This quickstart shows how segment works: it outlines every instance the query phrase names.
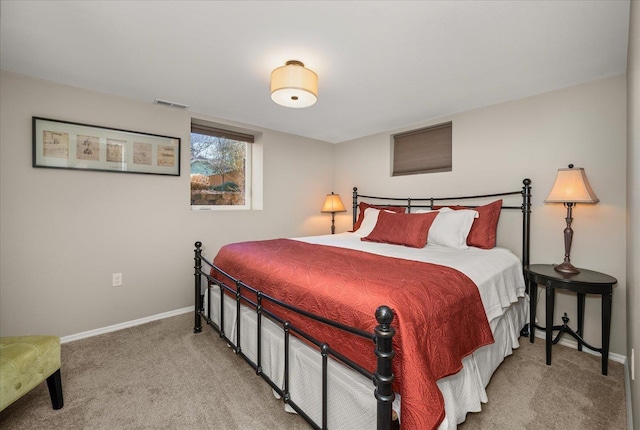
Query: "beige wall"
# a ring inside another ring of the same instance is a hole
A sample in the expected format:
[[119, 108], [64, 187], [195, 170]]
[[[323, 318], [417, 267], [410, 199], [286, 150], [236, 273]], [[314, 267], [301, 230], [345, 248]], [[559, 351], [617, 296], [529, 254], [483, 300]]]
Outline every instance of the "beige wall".
[[[631, 360], [631, 348], [635, 349], [635, 363], [629, 363], [630, 368], [635, 365], [635, 372], [640, 370], [637, 366], [640, 343], [640, 196], [640, 3], [632, 1], [630, 13], [630, 28], [627, 65], [627, 135], [628, 139], [627, 146], [628, 150], [627, 163], [628, 172], [627, 179], [627, 203], [628, 207], [627, 226], [627, 282], [628, 296], [627, 307], [628, 311], [627, 320], [628, 333], [627, 348], [627, 358]], [[631, 390], [633, 410], [633, 422], [640, 426], [640, 388], [636, 372], [635, 381], [631, 381]]]
[[[231, 124], [261, 133], [258, 148], [263, 157], [263, 209], [254, 211], [192, 212], [189, 205], [189, 137], [191, 113], [1, 72], [0, 82], [0, 334], [5, 335], [44, 333], [66, 336], [192, 306], [193, 243], [198, 239], [204, 242], [206, 256], [212, 256], [222, 244], [238, 240], [322, 234], [329, 232], [330, 218], [319, 212], [324, 196], [331, 191], [333, 145], [254, 127]], [[32, 141], [31, 116], [50, 118], [178, 137], [182, 138], [181, 163], [182, 175], [178, 177], [31, 168]], [[124, 286], [111, 287], [112, 273], [123, 273]], [[200, 114], [196, 117], [225, 124], [221, 121]]]
[[[625, 252], [626, 180], [626, 135], [625, 76], [619, 76], [455, 115], [416, 125], [416, 127], [448, 121], [453, 121], [453, 172], [396, 177], [390, 177], [390, 132], [337, 144], [335, 156], [335, 192], [348, 195], [354, 185], [365, 194], [401, 195], [408, 197], [426, 197], [520, 190], [522, 178], [529, 177], [533, 183], [531, 253], [531, 263], [560, 263], [563, 257], [563, 233], [566, 211], [562, 205], [542, 203], [553, 183], [558, 169], [572, 163], [577, 167], [584, 167], [592, 187], [600, 199], [597, 205], [578, 205], [574, 210], [572, 261], [576, 266], [604, 272], [616, 277], [620, 283], [614, 288], [611, 351], [626, 356], [626, 283]], [[600, 300], [589, 296], [586, 307], [585, 340], [595, 345], [600, 345]], [[575, 295], [558, 293], [556, 321], [560, 321], [561, 312], [567, 312], [575, 324], [577, 315]], [[338, 230], [346, 230], [351, 226], [350, 212], [336, 218]], [[544, 295], [536, 313], [543, 322]], [[504, 242], [506, 233], [499, 231]]]

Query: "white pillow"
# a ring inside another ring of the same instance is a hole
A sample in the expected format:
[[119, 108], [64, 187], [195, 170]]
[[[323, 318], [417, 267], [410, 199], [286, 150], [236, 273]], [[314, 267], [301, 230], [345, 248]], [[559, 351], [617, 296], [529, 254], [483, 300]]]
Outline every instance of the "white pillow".
[[410, 212], [413, 213], [422, 213], [439, 212], [443, 212], [452, 211], [454, 210], [449, 207], [443, 207], [439, 209], [420, 209]]
[[[353, 233], [361, 237], [365, 237], [369, 235], [373, 230], [375, 228], [380, 210], [373, 208], [367, 208], [364, 212], [364, 217], [362, 222], [359, 228]], [[385, 212], [391, 212], [390, 210]]]
[[[477, 211], [468, 209], [460, 210], [453, 210], [447, 207], [439, 209], [439, 212], [429, 230], [427, 244], [438, 245], [460, 249], [468, 249], [466, 241], [474, 219], [480, 217]], [[429, 210], [421, 210], [416, 213], [432, 212]]]

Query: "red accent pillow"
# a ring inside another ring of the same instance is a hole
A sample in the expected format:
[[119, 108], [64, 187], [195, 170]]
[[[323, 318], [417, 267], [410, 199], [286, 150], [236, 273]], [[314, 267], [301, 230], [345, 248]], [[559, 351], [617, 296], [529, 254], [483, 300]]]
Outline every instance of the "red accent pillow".
[[381, 210], [385, 210], [397, 213], [405, 213], [407, 209], [403, 207], [387, 206], [377, 206], [369, 204], [364, 202], [359, 202], [359, 212], [357, 221], [353, 227], [353, 232], [359, 229], [362, 222], [364, 218], [364, 213], [367, 208], [373, 208]]
[[[474, 221], [467, 237], [467, 245], [485, 249], [492, 249], [496, 244], [496, 240], [497, 226], [501, 211], [503, 200], [501, 199], [486, 205], [474, 208], [462, 206], [449, 206], [452, 210], [468, 209], [472, 209], [477, 211], [479, 215]], [[434, 210], [442, 208], [444, 206], [433, 206]]]
[[391, 212], [380, 211], [376, 225], [372, 232], [361, 240], [366, 241], [386, 243], [401, 245], [417, 248], [422, 248], [426, 246], [429, 228], [430, 228], [438, 213], [434, 212], [421, 214], [389, 213]]

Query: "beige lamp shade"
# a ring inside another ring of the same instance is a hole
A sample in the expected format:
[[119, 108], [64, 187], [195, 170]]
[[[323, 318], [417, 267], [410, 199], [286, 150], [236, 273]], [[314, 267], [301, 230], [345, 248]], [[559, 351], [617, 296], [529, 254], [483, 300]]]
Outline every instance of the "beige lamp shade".
[[328, 213], [343, 212], [347, 211], [341, 200], [340, 195], [332, 193], [327, 195], [323, 206], [321, 212]]
[[282, 106], [294, 108], [303, 108], [311, 106], [315, 104], [317, 100], [318, 90], [318, 76], [311, 70], [305, 68], [303, 63], [295, 60], [287, 61], [286, 65], [278, 68], [271, 73], [271, 97], [273, 101]]
[[597, 203], [599, 200], [592, 189], [587, 179], [586, 174], [583, 168], [574, 168], [571, 164], [570, 167], [558, 169], [556, 180], [548, 196], [545, 200], [545, 203]]

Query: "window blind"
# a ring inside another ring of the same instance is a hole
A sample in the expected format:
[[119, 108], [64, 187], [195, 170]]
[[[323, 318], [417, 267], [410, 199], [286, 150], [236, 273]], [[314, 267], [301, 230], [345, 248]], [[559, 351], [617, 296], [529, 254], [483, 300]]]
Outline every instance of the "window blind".
[[205, 135], [239, 141], [251, 143], [254, 143], [254, 137], [255, 136], [238, 132], [226, 130], [200, 124], [192, 123], [191, 128], [191, 132], [198, 134]]
[[397, 134], [393, 136], [393, 165], [392, 176], [452, 171], [452, 123], [450, 122], [430, 127]]

